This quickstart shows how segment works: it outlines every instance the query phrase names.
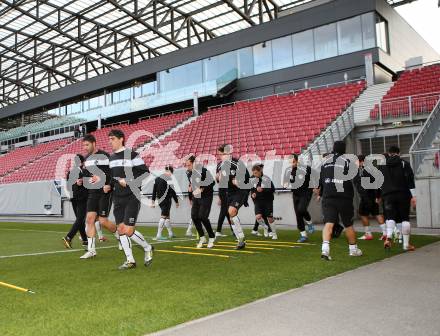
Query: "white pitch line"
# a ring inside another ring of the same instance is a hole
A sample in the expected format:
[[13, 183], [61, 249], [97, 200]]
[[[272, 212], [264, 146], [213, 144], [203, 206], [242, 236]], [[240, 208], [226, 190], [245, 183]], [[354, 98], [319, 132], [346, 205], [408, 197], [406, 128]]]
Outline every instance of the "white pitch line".
[[[73, 252], [84, 251], [84, 249], [67, 249], [65, 250], [51, 251], [34, 253], [24, 254], [8, 255], [4, 256], [0, 256], [0, 259], [12, 258], [19, 257], [36, 256], [63, 253], [68, 253]], [[183, 240], [166, 240], [158, 242], [154, 242], [150, 244], [155, 245], [173, 242], [181, 242], [192, 241], [195, 239], [189, 239]], [[119, 246], [115, 245], [111, 245], [113, 246], [97, 247], [96, 250], [103, 249], [116, 248]]]
[[[64, 250], [52, 251], [35, 253], [23, 254], [10, 255], [4, 256], [0, 256], [0, 260], [1, 259], [11, 258], [18, 257], [34, 256], [45, 255], [61, 253], [68, 253], [73, 252], [84, 251], [84, 249], [68, 249]], [[99, 247], [95, 249], [103, 249], [114, 248], [118, 246], [116, 245], [113, 246]]]
[[16, 229], [4, 228], [0, 228], [0, 230], [11, 231], [29, 232], [34, 232], [45, 233], [45, 232], [49, 233], [66, 234], [66, 232], [55, 231], [43, 230], [24, 229]]
[[[30, 232], [47, 233], [45, 232], [51, 233], [66, 234], [66, 232], [54, 231], [44, 230], [24, 229], [18, 229], [4, 228], [0, 228], [0, 230], [15, 231], [26, 232]], [[193, 238], [176, 238], [178, 239], [168, 240], [161, 240], [161, 242], [170, 242], [174, 241], [175, 242], [186, 241], [197, 240]], [[157, 236], [143, 236], [146, 238], [151, 240]]]

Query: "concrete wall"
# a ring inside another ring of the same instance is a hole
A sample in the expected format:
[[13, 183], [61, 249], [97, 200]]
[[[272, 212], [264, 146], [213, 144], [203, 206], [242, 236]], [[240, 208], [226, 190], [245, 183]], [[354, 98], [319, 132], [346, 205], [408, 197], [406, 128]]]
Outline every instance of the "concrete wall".
[[385, 0], [376, 0], [376, 11], [388, 21], [389, 33], [389, 44], [390, 52], [388, 54], [380, 50], [379, 59], [383, 65], [395, 72], [403, 69], [405, 65], [405, 62], [415, 57], [421, 57], [424, 63], [440, 60], [440, 56], [406, 21], [400, 16], [398, 12], [391, 7]]
[[424, 228], [440, 228], [440, 178], [428, 178], [426, 179], [420, 179], [416, 180], [417, 204], [417, 227]]
[[[279, 225], [296, 227], [296, 221], [293, 208], [292, 196], [290, 192], [285, 192], [281, 193], [276, 193], [274, 204], [274, 215], [284, 218], [276, 223]], [[180, 205], [177, 209], [173, 203], [171, 211], [171, 222], [175, 224], [180, 224], [185, 225], [189, 222], [190, 216], [190, 205], [186, 196], [179, 199]], [[156, 206], [155, 208], [149, 207], [150, 202], [150, 198], [144, 198], [142, 202], [140, 213], [138, 218], [138, 222], [144, 224], [156, 224], [160, 216], [160, 208]], [[254, 208], [253, 201], [249, 198], [249, 207], [242, 207], [239, 212], [239, 216], [243, 224], [254, 224]], [[313, 197], [309, 207], [314, 223], [322, 223], [319, 203]], [[73, 222], [74, 216], [70, 201], [64, 201], [64, 216], [58, 220], [62, 221]], [[218, 197], [214, 195], [214, 199], [211, 210], [210, 219], [213, 227], [216, 227], [219, 213], [219, 207], [217, 203]], [[227, 228], [228, 226], [225, 220], [224, 228]], [[109, 217], [113, 220], [113, 214]]]

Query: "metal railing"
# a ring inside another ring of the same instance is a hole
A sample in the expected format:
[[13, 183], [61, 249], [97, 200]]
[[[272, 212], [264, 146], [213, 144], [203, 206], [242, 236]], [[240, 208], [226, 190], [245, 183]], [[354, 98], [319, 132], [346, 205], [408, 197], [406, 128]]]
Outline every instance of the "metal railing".
[[337, 82], [326, 84], [305, 88], [294, 90], [287, 91], [275, 94], [268, 95], [252, 98], [226, 103], [214, 105], [208, 107], [208, 110], [216, 108], [220, 108], [228, 106], [232, 106], [240, 103], [249, 102], [260, 101], [266, 98], [273, 97], [278, 97], [292, 95], [299, 92], [323, 88], [329, 88], [329, 87], [358, 82], [365, 80], [365, 77], [358, 77], [360, 78], [345, 81]]
[[433, 109], [440, 99], [440, 92], [433, 92], [431, 93], [421, 94], [396, 98], [386, 99], [381, 101], [377, 104], [374, 107], [370, 112], [370, 120], [378, 120], [381, 126], [384, 121], [391, 121], [395, 119], [407, 119], [411, 121], [418, 116], [428, 115]]
[[410, 148], [411, 163], [416, 175], [419, 171], [419, 167], [421, 166], [428, 154], [432, 154], [433, 148], [433, 143], [436, 139], [440, 128], [440, 101], [439, 99], [422, 128], [418, 134], [414, 142]]
[[354, 115], [353, 106], [350, 106], [329, 125], [309, 146], [302, 154], [306, 159], [312, 160], [314, 155], [322, 155], [331, 152], [334, 142], [339, 140], [343, 140], [354, 128]]
[[418, 179], [423, 178], [440, 178], [440, 147], [434, 148], [414, 151], [410, 155], [411, 162], [414, 168], [415, 175]]
[[156, 114], [150, 115], [143, 117], [139, 118], [138, 121], [146, 120], [149, 119], [153, 118], [162, 117], [168, 115], [176, 114], [191, 111], [194, 109], [192, 108], [183, 108], [185, 109], [180, 109], [164, 112]]

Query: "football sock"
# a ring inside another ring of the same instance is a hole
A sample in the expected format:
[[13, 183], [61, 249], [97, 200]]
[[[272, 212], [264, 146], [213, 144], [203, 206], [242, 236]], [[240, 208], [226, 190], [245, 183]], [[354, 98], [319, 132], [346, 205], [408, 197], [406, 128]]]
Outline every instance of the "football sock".
[[128, 262], [133, 263], [135, 262], [132, 251], [130, 240], [128, 236], [124, 234], [125, 235], [120, 235], [120, 239], [121, 243], [122, 246]]

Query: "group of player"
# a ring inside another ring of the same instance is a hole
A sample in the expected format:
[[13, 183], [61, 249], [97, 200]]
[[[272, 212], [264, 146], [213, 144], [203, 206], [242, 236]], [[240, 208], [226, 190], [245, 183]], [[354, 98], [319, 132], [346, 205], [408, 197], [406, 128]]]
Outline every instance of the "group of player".
[[[410, 244], [410, 209], [416, 205], [414, 173], [409, 163], [400, 157], [400, 149], [396, 146], [391, 146], [383, 156], [385, 160], [376, 166], [372, 164], [365, 165], [365, 157], [361, 155], [357, 158], [356, 175], [351, 179], [341, 179], [341, 176], [348, 176], [352, 163], [345, 155], [345, 143], [341, 141], [336, 141], [331, 155], [326, 156], [320, 166], [319, 193], [318, 200], [321, 200], [321, 205], [324, 224], [321, 257], [325, 260], [331, 260], [330, 251], [330, 241], [332, 237], [338, 237], [344, 228], [349, 245], [349, 256], [361, 256], [362, 252], [356, 244], [356, 234], [353, 226], [354, 208], [353, 204], [355, 187], [360, 195], [359, 213], [366, 233], [360, 238], [364, 240], [373, 240], [369, 224], [369, 215], [375, 216], [382, 230], [382, 235], [380, 239], [384, 241], [384, 248], [391, 248], [393, 237], [397, 237], [397, 241], [402, 242], [404, 251], [412, 251], [416, 248]], [[383, 215], [379, 214], [380, 204], [383, 209]]]
[[[283, 187], [292, 191], [293, 207], [300, 235], [297, 242], [306, 243], [309, 234], [315, 231], [308, 208], [314, 192], [321, 204], [324, 225], [321, 258], [330, 260], [330, 239], [340, 235], [344, 228], [349, 245], [349, 256], [361, 256], [362, 252], [356, 244], [356, 234], [353, 227], [354, 208], [353, 203], [355, 186], [360, 196], [359, 214], [365, 227], [365, 233], [360, 239], [372, 240], [368, 217], [375, 215], [382, 229], [384, 246], [389, 249], [397, 222], [403, 238], [403, 247], [406, 251], [415, 249], [409, 242], [410, 225], [409, 220], [410, 203], [415, 206], [414, 175], [409, 164], [400, 158], [398, 147], [390, 147], [385, 164], [377, 168], [383, 177], [383, 185], [372, 188], [363, 187], [365, 178], [371, 182], [376, 178], [369, 167], [364, 167], [364, 157], [359, 155], [357, 171], [353, 179], [339, 178], [338, 171], [347, 177], [353, 163], [345, 157], [345, 142], [336, 141], [332, 153], [323, 158], [318, 174], [309, 166], [301, 163], [297, 154], [289, 156], [290, 166], [285, 172]], [[87, 156], [76, 155], [75, 166], [68, 174], [68, 184], [72, 193], [72, 203], [77, 219], [68, 235], [62, 239], [66, 247], [71, 249], [73, 236], [80, 230], [85, 217], [85, 229], [82, 233], [83, 241], [87, 240], [87, 252], [80, 258], [87, 259], [96, 257], [96, 222], [114, 234], [127, 259], [119, 268], [128, 269], [137, 267], [132, 250], [132, 241], [144, 249], [144, 266], [151, 265], [153, 258], [153, 248], [135, 227], [141, 204], [141, 192], [142, 182], [150, 173], [142, 158], [133, 150], [125, 147], [125, 134], [117, 129], [112, 129], [108, 135], [113, 154], [109, 154], [97, 148], [94, 135], [84, 135], [83, 148]], [[199, 238], [197, 248], [213, 248], [218, 237], [225, 236], [221, 233], [223, 221], [227, 219], [237, 243], [236, 249], [240, 250], [246, 247], [245, 235], [238, 214], [242, 206], [248, 206], [249, 195], [254, 202], [255, 224], [251, 234], [258, 235], [258, 227], [263, 226], [265, 237], [278, 238], [273, 210], [275, 187], [271, 179], [264, 173], [262, 163], [253, 165], [250, 174], [244, 162], [234, 157], [231, 145], [225, 144], [218, 147], [219, 162], [216, 168], [215, 176], [192, 155], [184, 158], [188, 181], [188, 192], [191, 205], [191, 222], [186, 235], [192, 235], [192, 224], [196, 228]], [[161, 210], [156, 239], [161, 241], [163, 229], [167, 228], [169, 240], [175, 237], [170, 222], [170, 211], [173, 199], [178, 208], [179, 202], [173, 183], [173, 166], [167, 165], [163, 174], [155, 178], [151, 203], [152, 208], [158, 203]], [[216, 232], [214, 232], [209, 218], [214, 196], [214, 187], [218, 183], [220, 214]], [[110, 209], [113, 203], [114, 222], [109, 220]], [[383, 203], [383, 216], [379, 212], [379, 203]]]

